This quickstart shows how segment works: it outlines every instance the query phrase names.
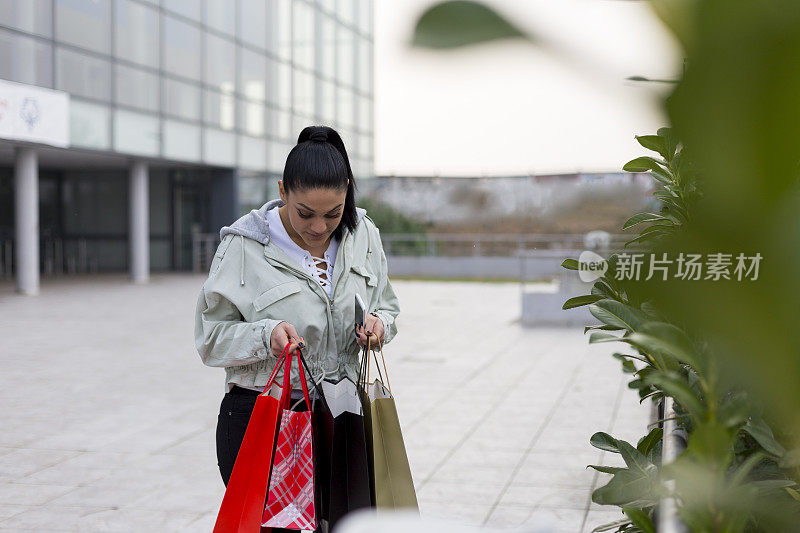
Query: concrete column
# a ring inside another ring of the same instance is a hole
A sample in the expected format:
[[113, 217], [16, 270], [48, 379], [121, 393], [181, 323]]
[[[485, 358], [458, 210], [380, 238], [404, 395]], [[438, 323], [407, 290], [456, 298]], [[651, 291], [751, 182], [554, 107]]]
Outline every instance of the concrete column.
[[149, 279], [149, 211], [148, 180], [148, 168], [146, 163], [141, 161], [135, 161], [130, 168], [129, 183], [129, 231], [130, 261], [129, 265], [132, 281], [136, 283], [146, 283]]
[[30, 295], [38, 295], [40, 282], [39, 267], [39, 196], [38, 173], [38, 159], [36, 151], [31, 147], [17, 148], [15, 166], [15, 243], [17, 291], [23, 294]]

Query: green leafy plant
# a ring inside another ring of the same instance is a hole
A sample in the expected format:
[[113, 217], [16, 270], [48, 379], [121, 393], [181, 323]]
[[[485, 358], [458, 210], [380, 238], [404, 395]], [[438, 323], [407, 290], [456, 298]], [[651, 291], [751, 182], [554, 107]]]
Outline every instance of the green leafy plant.
[[[627, 518], [599, 527], [597, 531], [613, 530], [626, 532], [655, 531], [652, 520], [661, 498], [670, 497], [677, 501], [680, 515], [693, 531], [770, 531], [762, 525], [779, 523], [797, 512], [795, 482], [789, 464], [795, 464], [761, 415], [762, 410], [736, 376], [722, 370], [716, 350], [699, 334], [686, 325], [670, 322], [653, 300], [646, 300], [636, 284], [618, 279], [620, 255], [610, 256], [606, 272], [594, 283], [590, 294], [574, 297], [563, 303], [565, 309], [586, 305], [600, 324], [586, 327], [590, 343], [622, 342], [631, 349], [626, 352], [615, 352], [612, 356], [621, 361], [622, 371], [634, 377], [628, 386], [638, 389], [641, 401], [669, 396], [676, 402], [677, 422], [688, 433], [688, 448], [671, 464], [661, 465], [661, 428], [654, 428], [634, 446], [604, 433], [597, 433], [589, 440], [594, 447], [622, 455], [626, 467], [589, 466], [613, 477], [592, 493], [594, 503], [619, 506]], [[642, 146], [658, 151], [664, 159], [638, 158], [624, 166], [631, 172], [648, 171], [659, 184], [671, 187], [670, 194], [662, 197], [662, 212], [634, 215], [625, 226], [647, 223], [651, 225], [631, 241], [657, 243], [681, 235], [690, 225], [701, 198], [693, 174], [684, 172], [676, 161], [683, 152], [666, 127], [656, 136], [636, 137]], [[576, 259], [566, 259], [561, 265], [573, 271], [582, 267]], [[764, 517], [760, 503], [769, 498], [774, 513]]]

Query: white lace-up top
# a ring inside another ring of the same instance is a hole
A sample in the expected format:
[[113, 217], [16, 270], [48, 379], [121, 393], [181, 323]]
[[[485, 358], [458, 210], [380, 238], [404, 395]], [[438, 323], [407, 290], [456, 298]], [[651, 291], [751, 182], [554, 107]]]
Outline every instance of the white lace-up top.
[[[338, 240], [332, 237], [328, 247], [323, 257], [316, 257], [300, 247], [291, 239], [282, 222], [277, 208], [266, 211], [270, 234], [270, 239], [286, 253], [300, 264], [322, 287], [332, 299], [332, 284], [334, 264], [339, 244]], [[319, 264], [325, 264], [327, 268], [322, 268]]]

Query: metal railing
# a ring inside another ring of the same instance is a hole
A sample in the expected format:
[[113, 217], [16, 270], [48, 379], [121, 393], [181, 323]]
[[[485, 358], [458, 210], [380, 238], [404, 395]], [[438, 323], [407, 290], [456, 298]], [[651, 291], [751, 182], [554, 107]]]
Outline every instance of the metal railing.
[[[380, 235], [386, 256], [447, 257], [525, 257], [537, 253], [544, 256], [550, 254], [556, 256], [561, 252], [589, 249], [602, 250], [620, 250], [631, 235], [608, 235], [599, 243], [587, 242], [587, 234], [448, 234], [440, 233], [418, 234], [387, 233]], [[192, 270], [197, 273], [207, 271], [220, 240], [217, 233], [193, 233], [192, 238]]]
[[[42, 274], [48, 276], [58, 276], [67, 274], [94, 273], [98, 272], [98, 262], [96, 257], [89, 252], [87, 239], [81, 238], [61, 238], [45, 237], [40, 240], [40, 257]], [[8, 279], [14, 276], [14, 240], [10, 238], [0, 239], [0, 278]]]
[[[686, 447], [686, 432], [677, 425], [677, 415], [674, 409], [674, 399], [665, 395], [662, 405], [663, 409], [662, 466], [672, 463]], [[688, 529], [678, 514], [677, 503], [673, 497], [668, 496], [659, 501], [657, 530], [661, 533], [688, 533]], [[675, 488], [675, 480], [666, 481], [667, 488], [671, 493]]]
[[[442, 256], [462, 257], [469, 256], [485, 256], [500, 257], [517, 256], [533, 250], [571, 250], [599, 247], [593, 243], [587, 243], [587, 234], [445, 234], [439, 233], [417, 234], [395, 234], [381, 234], [385, 253], [389, 255]], [[601, 247], [614, 249], [621, 248], [626, 241], [630, 239], [631, 235], [616, 235], [608, 234], [608, 238], [603, 242]]]
[[209, 270], [216, 249], [220, 242], [219, 233], [192, 233], [192, 271], [195, 273], [205, 272]]

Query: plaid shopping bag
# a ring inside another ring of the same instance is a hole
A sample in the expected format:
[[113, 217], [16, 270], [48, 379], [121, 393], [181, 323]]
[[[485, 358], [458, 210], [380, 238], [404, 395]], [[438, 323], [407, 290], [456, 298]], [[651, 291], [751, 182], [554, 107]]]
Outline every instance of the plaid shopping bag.
[[[311, 415], [309, 394], [300, 354], [297, 351], [299, 374], [307, 409], [301, 413], [290, 410], [291, 394], [285, 396], [281, 420], [272, 466], [267, 503], [262, 514], [262, 526], [278, 528], [316, 530], [315, 490]], [[287, 357], [284, 373], [284, 386], [288, 391], [292, 356]]]

